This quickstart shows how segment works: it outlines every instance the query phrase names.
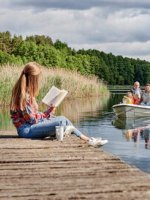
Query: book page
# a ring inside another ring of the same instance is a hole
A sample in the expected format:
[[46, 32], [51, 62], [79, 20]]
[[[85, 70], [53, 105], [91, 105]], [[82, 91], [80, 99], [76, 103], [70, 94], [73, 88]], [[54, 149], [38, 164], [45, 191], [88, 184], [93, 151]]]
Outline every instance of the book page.
[[59, 94], [61, 90], [60, 91], [57, 87], [53, 86], [52, 87], [48, 92], [44, 98], [43, 97], [42, 102], [48, 105], [50, 105], [51, 101]]
[[68, 91], [64, 90], [62, 90], [59, 95], [56, 96], [51, 102], [52, 105], [56, 107], [60, 104], [68, 93]]
[[61, 90], [54, 86], [52, 86], [52, 87], [46, 95], [42, 100], [42, 102], [50, 106], [52, 106], [57, 107], [62, 101], [65, 97], [67, 95], [68, 91], [64, 90]]

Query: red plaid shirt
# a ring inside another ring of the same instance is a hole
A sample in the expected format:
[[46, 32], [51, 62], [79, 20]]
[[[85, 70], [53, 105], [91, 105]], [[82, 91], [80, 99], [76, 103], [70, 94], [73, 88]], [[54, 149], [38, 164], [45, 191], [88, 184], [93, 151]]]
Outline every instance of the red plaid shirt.
[[26, 106], [24, 110], [22, 112], [19, 107], [18, 105], [18, 109], [15, 110], [17, 111], [12, 111], [11, 109], [10, 113], [12, 121], [15, 127], [18, 128], [25, 123], [34, 124], [38, 123], [41, 119], [46, 118], [50, 118], [50, 114], [53, 108], [51, 107], [49, 108], [44, 112], [43, 113], [38, 111], [38, 107], [37, 105], [32, 103], [28, 101]]

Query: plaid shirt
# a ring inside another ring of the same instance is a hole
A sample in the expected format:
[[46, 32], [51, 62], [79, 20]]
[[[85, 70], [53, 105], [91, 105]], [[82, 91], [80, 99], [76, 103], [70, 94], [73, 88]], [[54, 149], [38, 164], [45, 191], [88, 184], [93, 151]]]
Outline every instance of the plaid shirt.
[[18, 109], [15, 110], [17, 111], [12, 111], [11, 109], [10, 113], [12, 121], [15, 127], [18, 128], [25, 123], [34, 124], [38, 123], [41, 119], [46, 118], [50, 118], [50, 114], [53, 108], [51, 107], [47, 109], [44, 113], [38, 111], [38, 109], [36, 105], [34, 104], [29, 103], [31, 102], [27, 102], [27, 104], [24, 110], [22, 112], [19, 107], [18, 105]]

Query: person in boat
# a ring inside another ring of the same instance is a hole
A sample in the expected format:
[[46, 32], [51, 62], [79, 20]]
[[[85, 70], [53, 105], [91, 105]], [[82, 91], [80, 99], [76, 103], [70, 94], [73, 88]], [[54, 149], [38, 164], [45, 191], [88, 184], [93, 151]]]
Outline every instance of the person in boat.
[[133, 95], [136, 94], [137, 94], [140, 99], [141, 97], [142, 92], [140, 88], [140, 84], [137, 80], [135, 83], [134, 81], [133, 89], [132, 87], [131, 91]]
[[128, 104], [138, 104], [136, 105], [140, 104], [141, 99], [140, 99], [138, 94], [135, 93], [133, 96], [132, 92], [128, 91], [130, 92], [127, 92], [127, 95], [123, 97], [123, 103]]
[[133, 104], [139, 105], [141, 101], [141, 97], [140, 99], [138, 94], [134, 94], [133, 97]]
[[17, 130], [19, 137], [23, 138], [38, 139], [42, 139], [48, 137], [56, 137], [56, 126], [63, 125], [65, 130], [65, 134], [74, 133], [78, 137], [84, 140], [90, 145], [95, 147], [100, 146], [109, 142], [100, 138], [90, 138], [82, 133], [77, 129], [73, 125], [70, 120], [63, 116], [54, 116], [53, 114], [56, 108], [54, 107], [48, 107], [45, 112], [39, 112], [38, 107], [36, 100], [36, 96], [38, 95], [41, 72], [41, 67], [38, 63], [34, 62], [28, 62], [25, 66], [21, 73], [21, 74], [14, 87], [13, 87], [10, 105], [10, 113], [12, 121]]
[[126, 93], [128, 94], [123, 97], [123, 103], [126, 104], [134, 104], [134, 99], [132, 94], [133, 93], [129, 91], [129, 92]]
[[141, 101], [141, 105], [150, 106], [150, 84], [146, 84], [144, 92], [142, 94]]

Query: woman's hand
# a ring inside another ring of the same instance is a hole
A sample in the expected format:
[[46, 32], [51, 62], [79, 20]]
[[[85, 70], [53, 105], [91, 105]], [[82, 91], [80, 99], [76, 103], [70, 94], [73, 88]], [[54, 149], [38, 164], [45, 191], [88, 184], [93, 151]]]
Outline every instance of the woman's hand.
[[56, 107], [52, 106], [49, 107], [50, 113], [54, 114], [56, 110]]
[[52, 114], [54, 114], [56, 110], [56, 107], [53, 107]]

